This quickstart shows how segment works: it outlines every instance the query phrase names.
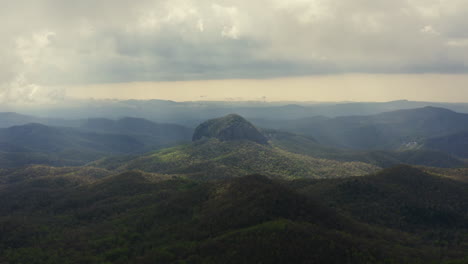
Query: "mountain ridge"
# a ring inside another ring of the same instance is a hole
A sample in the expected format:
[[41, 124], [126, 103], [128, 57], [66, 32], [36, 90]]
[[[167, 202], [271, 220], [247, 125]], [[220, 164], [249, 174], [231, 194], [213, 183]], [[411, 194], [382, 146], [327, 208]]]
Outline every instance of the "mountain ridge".
[[313, 118], [292, 120], [281, 122], [277, 122], [273, 121], [269, 122], [262, 120], [262, 127], [269, 128], [269, 127], [312, 137], [322, 144], [340, 148], [378, 150], [396, 150], [408, 144], [421, 144], [425, 138], [432, 137], [442, 136], [468, 130], [468, 115], [437, 107], [426, 107], [422, 108], [400, 110], [373, 115], [365, 116], [344, 116], [333, 118]]

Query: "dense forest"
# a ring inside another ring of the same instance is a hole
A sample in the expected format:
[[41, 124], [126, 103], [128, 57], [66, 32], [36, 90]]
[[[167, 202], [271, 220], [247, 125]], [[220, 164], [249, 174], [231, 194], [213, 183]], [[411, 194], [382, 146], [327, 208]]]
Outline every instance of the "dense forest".
[[[239, 115], [230, 115], [206, 121], [195, 127], [155, 122], [137, 118], [76, 120], [56, 126], [49, 124], [20, 124], [0, 130], [0, 201], [0, 263], [289, 263], [468, 263], [468, 172], [463, 154], [453, 149], [453, 140], [464, 140], [463, 136], [452, 136], [463, 132], [465, 119], [463, 113], [452, 123], [444, 119], [439, 125], [451, 128], [439, 129], [440, 133], [424, 133], [429, 127], [424, 121], [414, 125], [414, 118], [432, 120], [454, 112], [426, 108], [378, 115], [374, 117], [351, 117], [344, 123], [351, 124], [358, 118], [360, 125], [380, 127], [384, 124], [413, 124], [410, 135], [420, 140], [410, 146], [398, 136], [407, 130], [392, 130], [387, 142], [369, 147], [346, 148], [314, 136], [316, 132], [307, 133], [279, 128], [259, 128]], [[316, 119], [322, 124], [338, 122], [343, 119]]]

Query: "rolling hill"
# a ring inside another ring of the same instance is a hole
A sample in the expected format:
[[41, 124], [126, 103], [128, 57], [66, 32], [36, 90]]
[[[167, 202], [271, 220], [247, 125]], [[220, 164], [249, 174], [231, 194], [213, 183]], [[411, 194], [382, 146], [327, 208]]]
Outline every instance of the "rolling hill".
[[[463, 263], [466, 251], [466, 195], [466, 186], [407, 167], [399, 167], [366, 177], [324, 180], [276, 181], [260, 175], [253, 175], [213, 181], [201, 181], [134, 171], [94, 178], [76, 185], [70, 175], [57, 173], [53, 178], [46, 173], [12, 182], [2, 180], [4, 176], [0, 176], [0, 198], [3, 202], [0, 206], [0, 247], [6, 249], [0, 252], [0, 261], [9, 263], [270, 263]], [[444, 211], [449, 217], [440, 216]], [[26, 173], [35, 173], [32, 168]]]
[[117, 134], [134, 135], [145, 135], [151, 138], [154, 142], [158, 141], [162, 144], [168, 144], [183, 141], [189, 141], [192, 135], [193, 131], [192, 129], [179, 125], [166, 123], [157, 123], [141, 118], [126, 117], [115, 120], [103, 118], [92, 118], [81, 121], [80, 128], [96, 132], [101, 132]]
[[468, 186], [465, 182], [456, 180], [450, 176], [450, 170], [438, 169], [439, 174], [432, 174], [430, 169], [426, 171], [405, 165], [395, 167], [384, 170], [376, 174], [357, 178], [335, 179], [327, 181], [320, 180], [313, 182], [299, 182], [295, 184], [301, 193], [313, 195], [327, 201], [332, 205], [368, 223], [381, 225], [391, 228], [395, 228], [418, 233], [421, 229], [430, 232], [431, 228], [468, 231]]
[[123, 158], [110, 158], [94, 162], [94, 166], [120, 171], [138, 169], [149, 172], [168, 174], [179, 174], [210, 178], [238, 176], [259, 173], [272, 177], [293, 178], [304, 177], [317, 178], [353, 176], [366, 174], [378, 170], [379, 167], [360, 162], [343, 162], [317, 158], [289, 152], [283, 149], [269, 145], [267, 138], [245, 119], [236, 115], [228, 115], [226, 117], [210, 120], [199, 125], [195, 130], [192, 143], [161, 150], [137, 157]]
[[[110, 155], [116, 155], [142, 153], [152, 150], [190, 140], [190, 129], [174, 125], [158, 125], [148, 121], [125, 119], [121, 121], [114, 121], [118, 124], [125, 124], [120, 126], [121, 130], [111, 128], [107, 131], [100, 131], [68, 127], [54, 127], [36, 123], [0, 129], [0, 166], [5, 167], [17, 167], [30, 164], [45, 164], [58, 166], [79, 165]], [[135, 133], [130, 132], [133, 126]], [[142, 123], [148, 126], [142, 128]], [[143, 129], [146, 134], [141, 133]]]
[[[468, 188], [465, 169], [419, 168], [403, 165], [383, 170], [369, 163], [392, 165], [405, 161], [420, 162], [432, 157], [442, 164], [440, 153], [429, 154], [420, 149], [397, 152], [362, 152], [339, 149], [322, 145], [314, 138], [281, 131], [257, 128], [240, 116], [230, 115], [202, 123], [195, 131], [194, 142], [130, 156], [119, 156], [103, 158], [82, 167], [54, 167], [35, 165], [19, 168], [0, 169], [0, 231], [0, 263], [263, 263], [465, 263], [468, 246]], [[98, 123], [101, 128], [60, 128], [34, 124], [1, 130], [4, 149], [29, 152], [33, 149], [47, 153], [86, 146], [86, 150], [106, 149], [110, 152], [119, 147], [116, 142], [139, 134], [122, 135], [115, 121]], [[154, 126], [139, 126], [140, 135], [150, 135]]]
[[463, 158], [468, 158], [468, 132], [466, 131], [456, 133], [444, 136], [434, 137], [429, 138], [424, 141], [424, 147], [431, 149], [438, 150], [436, 151], [441, 151]]
[[261, 125], [267, 128], [274, 128], [312, 137], [322, 144], [328, 145], [341, 148], [362, 149], [383, 150], [393, 150], [397, 149], [417, 146], [423, 143], [423, 140], [430, 137], [442, 136], [468, 130], [468, 114], [457, 113], [446, 109], [433, 107], [422, 108], [396, 111], [367, 116], [347, 116], [332, 118], [310, 118], [280, 122], [276, 121], [267, 122], [263, 121]]
[[292, 153], [270, 146], [248, 141], [237, 141], [223, 142], [213, 138], [188, 144], [161, 150], [145, 155], [134, 158], [123, 159], [119, 158], [109, 158], [93, 163], [94, 166], [119, 171], [138, 169], [149, 172], [168, 174], [179, 174], [210, 178], [229, 177], [259, 173], [272, 177], [296, 178], [301, 177], [320, 178], [354, 176], [361, 175], [377, 171], [379, 167], [360, 162], [342, 162], [331, 160], [319, 159]]
[[267, 137], [271, 145], [290, 152], [322, 159], [328, 159], [340, 161], [357, 161], [375, 165], [384, 168], [386, 168], [401, 164], [405, 164], [426, 166], [447, 168], [456, 167], [461, 167], [465, 166], [465, 162], [458, 158], [445, 152], [422, 147], [413, 149], [401, 150], [394, 151], [390, 150], [386, 151], [382, 150], [363, 150], [341, 149], [336, 147], [328, 146], [319, 143], [314, 138], [298, 135], [293, 133], [270, 129], [263, 129], [262, 131]]

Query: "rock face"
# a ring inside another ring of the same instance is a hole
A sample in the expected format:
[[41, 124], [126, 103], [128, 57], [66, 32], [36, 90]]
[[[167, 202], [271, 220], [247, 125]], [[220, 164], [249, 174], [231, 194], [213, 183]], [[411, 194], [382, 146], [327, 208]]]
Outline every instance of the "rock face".
[[224, 117], [209, 120], [201, 124], [196, 128], [192, 138], [193, 142], [199, 140], [203, 138], [216, 138], [222, 141], [244, 140], [248, 140], [256, 142], [262, 144], [267, 144], [267, 140], [265, 136], [260, 133], [256, 127], [242, 117], [235, 114], [231, 114]]

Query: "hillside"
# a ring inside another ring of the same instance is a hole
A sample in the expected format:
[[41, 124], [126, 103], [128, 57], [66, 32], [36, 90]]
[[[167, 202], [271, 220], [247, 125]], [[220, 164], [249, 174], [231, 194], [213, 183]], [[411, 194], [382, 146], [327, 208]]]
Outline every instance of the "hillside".
[[239, 177], [211, 182], [198, 182], [180, 178], [160, 179], [158, 175], [146, 175], [139, 172], [127, 172], [122, 174], [97, 179], [85, 185], [69, 185], [67, 176], [53, 178], [38, 177], [0, 186], [0, 200], [5, 201], [0, 207], [0, 231], [0, 248], [7, 248], [0, 253], [0, 261], [10, 263], [242, 263], [359, 263], [431, 263], [441, 259], [447, 260], [461, 258], [466, 245], [464, 241], [448, 250], [440, 251], [436, 238], [424, 237], [394, 229], [387, 229], [359, 222], [327, 206], [327, 195], [317, 200], [308, 194], [302, 194], [283, 183], [258, 175]]
[[293, 133], [270, 129], [263, 129], [262, 131], [267, 137], [270, 143], [274, 146], [293, 153], [310, 156], [315, 158], [328, 159], [342, 161], [358, 161], [374, 165], [379, 167], [386, 168], [401, 164], [405, 164], [426, 166], [447, 168], [454, 167], [461, 167], [465, 166], [465, 162], [458, 158], [444, 152], [440, 151], [422, 148], [392, 151], [374, 150], [363, 150], [341, 149], [336, 147], [328, 146], [319, 143], [314, 138], [298, 135]]
[[322, 144], [328, 145], [341, 148], [383, 150], [381, 149], [393, 150], [409, 146], [421, 144], [425, 138], [441, 136], [468, 130], [468, 114], [457, 113], [446, 109], [433, 107], [422, 108], [396, 111], [367, 116], [347, 116], [332, 118], [310, 118], [280, 122], [276, 121], [267, 122], [263, 121], [261, 126], [274, 128], [309, 136], [314, 138]]
[[[39, 155], [62, 163], [69, 153], [74, 163], [94, 152], [99, 159], [81, 167], [51, 167], [43, 165], [31, 165], [20, 168], [0, 167], [0, 249], [0, 263], [123, 263], [357, 263], [441, 263], [445, 264], [466, 263], [468, 247], [468, 197], [467, 170], [463, 168], [443, 168], [399, 166], [380, 171], [380, 168], [402, 163], [444, 166], [463, 166], [463, 161], [444, 153], [419, 147], [400, 151], [369, 151], [345, 150], [324, 145], [313, 137], [269, 129], [258, 129], [240, 116], [230, 115], [202, 123], [195, 131], [192, 142], [142, 153], [150, 145], [144, 140], [159, 132], [159, 125], [140, 119], [94, 120], [80, 128], [51, 127], [39, 124], [29, 124], [0, 130], [0, 148], [7, 154]], [[23, 156], [16, 156], [21, 162], [31, 162]], [[142, 143], [134, 148], [131, 142]]]
[[80, 131], [73, 128], [67, 128], [51, 127], [39, 124], [28, 124], [21, 126], [15, 126], [4, 129], [0, 129], [0, 151], [3, 152], [1, 156], [4, 160], [1, 166], [12, 167], [18, 167], [26, 164], [37, 163], [56, 165], [81, 165], [85, 163], [99, 158], [103, 156], [112, 154], [137, 152], [145, 147], [144, 143], [136, 138], [126, 135], [106, 134], [102, 134]]
[[[147, 134], [130, 133], [130, 129], [136, 122], [127, 121], [124, 125], [120, 126], [123, 130], [113, 129], [106, 131], [93, 131], [70, 127], [55, 127], [34, 123], [0, 129], [0, 167], [18, 167], [30, 164], [44, 164], [58, 166], [70, 166], [83, 165], [89, 162], [110, 155], [137, 154], [190, 140], [189, 134], [190, 130], [179, 126], [165, 125], [157, 125], [153, 123], [147, 123], [150, 127], [145, 130]], [[141, 125], [139, 130], [135, 125], [135, 131], [142, 131]]]
[[371, 224], [376, 224], [392, 228], [396, 228], [411, 232], [420, 233], [423, 229], [429, 236], [432, 229], [442, 229], [450, 233], [455, 232], [457, 236], [468, 230], [468, 184], [451, 179], [452, 170], [438, 169], [439, 174], [433, 174], [408, 166], [399, 166], [384, 170], [376, 174], [357, 178], [336, 179], [327, 181], [305, 182], [294, 183], [302, 192], [327, 201], [334, 207], [338, 208], [361, 220]]
[[429, 173], [444, 177], [450, 178], [454, 180], [468, 183], [468, 168], [455, 168], [449, 169], [433, 167], [421, 167], [420, 169]]
[[32, 165], [17, 169], [6, 169], [0, 170], [0, 184], [11, 184], [26, 181], [32, 181], [36, 179], [42, 178], [53, 179], [51, 178], [66, 179], [71, 183], [80, 184], [86, 184], [113, 174], [112, 172], [104, 169], [84, 166], [78, 167], [54, 167], [43, 165]]
[[468, 158], [468, 132], [465, 131], [461, 132], [444, 136], [434, 137], [429, 138], [424, 141], [424, 146], [428, 148], [449, 153], [456, 156], [463, 158]]
[[12, 112], [0, 112], [0, 128], [5, 128], [18, 125], [25, 125], [23, 124], [38, 122], [39, 118], [32, 116], [28, 115], [24, 115]]
[[180, 125], [165, 123], [156, 123], [145, 119], [139, 118], [126, 117], [120, 119], [114, 120], [103, 118], [92, 118], [84, 120], [80, 126], [81, 128], [97, 132], [132, 135], [143, 135], [150, 136], [153, 141], [158, 141], [162, 144], [167, 144], [184, 141], [190, 141], [193, 131], [192, 129]]
[[110, 158], [95, 162], [94, 166], [120, 171], [138, 169], [149, 172], [168, 174], [180, 174], [208, 178], [220, 178], [261, 173], [270, 177], [293, 178], [327, 178], [364, 175], [368, 173], [378, 171], [378, 167], [360, 162], [342, 162], [324, 159], [320, 159], [293, 153], [274, 147], [246, 140], [236, 141], [222, 141], [212, 138], [194, 142], [190, 144], [160, 150], [150, 154], [124, 160], [120, 158]]

